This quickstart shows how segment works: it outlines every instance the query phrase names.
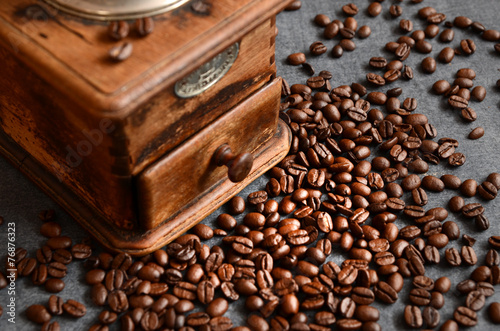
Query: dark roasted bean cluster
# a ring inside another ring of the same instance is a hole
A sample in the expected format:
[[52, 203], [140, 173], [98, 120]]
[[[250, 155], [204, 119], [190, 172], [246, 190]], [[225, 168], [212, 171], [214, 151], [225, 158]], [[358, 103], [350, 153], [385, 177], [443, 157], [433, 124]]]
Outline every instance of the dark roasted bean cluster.
[[[438, 130], [418, 108], [418, 98], [399, 99], [403, 88], [393, 87], [385, 92], [369, 90], [393, 83], [402, 78], [411, 81], [416, 73], [404, 61], [413, 53], [428, 54], [434, 49], [430, 39], [437, 37], [443, 43], [453, 43], [456, 28], [469, 29], [487, 41], [499, 43], [500, 33], [461, 15], [450, 22], [432, 7], [422, 7], [416, 14], [428, 24], [424, 30], [415, 30], [413, 21], [405, 18], [399, 20], [399, 38], [386, 44], [385, 49], [395, 55], [393, 59], [373, 55], [368, 64], [373, 71], [366, 74], [366, 82], [332, 86], [332, 72], [324, 70], [317, 74], [303, 52], [291, 53], [286, 60], [291, 65], [301, 65], [310, 76], [304, 84], [289, 84], [283, 80], [280, 116], [290, 127], [292, 139], [289, 155], [269, 171], [266, 186], [244, 198], [237, 196], [228, 201], [226, 211], [218, 216], [213, 227], [201, 223], [162, 249], [141, 258], [133, 258], [129, 254], [93, 253], [88, 243], [74, 244], [63, 232], [50, 210], [40, 213], [40, 233], [48, 239], [32, 258], [23, 248], [16, 249], [15, 262], [18, 277], [31, 277], [34, 286], [43, 286], [49, 294], [48, 303], [30, 305], [24, 313], [44, 330], [59, 331], [60, 325], [53, 318], [60, 315], [77, 318], [87, 314], [85, 305], [62, 294], [68, 264], [80, 259], [86, 268], [85, 283], [90, 286], [90, 299], [103, 310], [89, 330], [104, 331], [117, 322], [123, 330], [259, 330], [381, 330], [380, 312], [372, 303], [401, 304], [402, 319], [409, 328], [438, 328], [444, 331], [477, 325], [479, 311], [484, 308], [500, 282], [500, 234], [490, 235], [485, 261], [479, 261], [474, 248], [476, 239], [461, 232], [456, 220], [448, 220], [448, 210], [455, 214], [457, 220], [472, 221], [478, 230], [485, 231], [491, 226], [482, 203], [465, 201], [476, 196], [486, 201], [495, 199], [500, 188], [500, 173], [492, 173], [479, 184], [475, 179], [462, 180], [453, 174], [438, 176], [427, 174], [431, 166], [441, 163], [454, 167], [463, 165], [467, 158], [458, 149], [458, 140], [446, 136], [438, 138]], [[355, 49], [354, 37], [365, 38], [372, 32], [368, 26], [359, 27], [354, 17], [362, 10], [350, 2], [340, 7], [345, 20], [333, 19], [324, 14], [317, 14], [312, 21], [321, 28], [325, 40], [341, 38], [329, 53], [335, 58]], [[475, 72], [468, 67], [458, 71], [454, 83], [439, 79], [432, 87], [434, 93], [446, 96], [450, 107], [457, 110], [466, 122], [476, 121], [477, 114], [469, 105], [470, 100], [481, 101], [487, 96], [484, 86], [474, 86]], [[474, 266], [472, 273], [454, 287], [449, 277], [429, 278], [425, 269], [441, 263], [451, 267]], [[443, 48], [436, 59], [449, 64], [456, 56], [472, 56], [478, 49], [473, 39], [463, 39], [456, 46]], [[453, 309], [452, 318], [442, 322], [440, 310], [445, 304], [445, 295], [453, 286], [463, 297], [463, 304]], [[446, 207], [426, 208], [430, 195], [446, 190], [457, 191]], [[112, 22], [108, 31], [112, 40], [122, 40], [128, 36], [130, 27], [126, 22]], [[236, 326], [227, 312], [239, 300], [247, 313], [245, 326]], [[126, 42], [111, 49], [109, 56], [116, 61], [126, 60], [132, 52], [132, 45]], [[153, 19], [135, 21], [134, 28], [141, 37], [153, 32]], [[327, 41], [313, 41], [308, 49], [311, 57], [328, 53]], [[210, 5], [202, 0], [191, 3], [192, 12], [202, 15], [210, 14]], [[383, 11], [382, 0], [368, 3], [366, 11], [370, 17], [378, 17]], [[500, 303], [494, 302], [487, 307], [491, 322], [500, 324]], [[432, 74], [436, 69], [437, 61], [426, 56], [421, 63], [422, 72]], [[394, 20], [404, 14], [401, 6], [391, 3], [387, 11]], [[469, 139], [478, 139], [485, 133], [481, 127], [469, 133]], [[299, 10], [303, 4], [297, 0], [290, 3], [285, 10]], [[405, 282], [411, 286], [407, 298], [401, 295]], [[6, 276], [0, 272], [0, 289], [7, 286]], [[209, 246], [204, 242], [217, 237], [220, 244]], [[449, 242], [460, 240], [460, 248], [448, 247]]]

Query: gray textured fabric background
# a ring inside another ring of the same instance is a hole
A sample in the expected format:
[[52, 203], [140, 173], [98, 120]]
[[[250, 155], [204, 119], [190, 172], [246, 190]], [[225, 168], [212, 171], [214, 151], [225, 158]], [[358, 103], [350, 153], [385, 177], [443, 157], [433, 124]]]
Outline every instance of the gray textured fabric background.
[[[451, 64], [439, 64], [434, 74], [424, 74], [420, 69], [420, 62], [426, 55], [413, 52], [405, 62], [414, 68], [415, 78], [409, 81], [401, 80], [386, 87], [369, 89], [383, 91], [396, 86], [402, 87], [404, 92], [400, 98], [413, 97], [418, 100], [418, 112], [425, 113], [438, 130], [438, 137], [453, 137], [459, 141], [458, 151], [465, 153], [468, 159], [463, 167], [451, 169], [445, 166], [431, 166], [428, 173], [437, 176], [451, 172], [463, 180], [471, 178], [481, 183], [490, 172], [500, 172], [500, 112], [500, 91], [494, 84], [500, 77], [500, 56], [493, 51], [493, 43], [484, 41], [473, 32], [456, 29], [454, 42], [445, 45], [434, 38], [431, 42], [433, 46], [431, 56], [436, 57], [440, 50], [446, 46], [457, 47], [461, 39], [473, 38], [479, 48], [471, 57], [457, 56]], [[307, 0], [299, 11], [278, 14], [277, 23], [279, 33], [276, 43], [276, 60], [279, 74], [291, 84], [304, 83], [308, 76], [300, 68], [287, 65], [285, 60], [288, 54], [300, 51], [308, 54], [308, 60], [317, 71], [328, 70], [333, 73], [332, 86], [365, 81], [365, 75], [370, 69], [367, 62], [371, 56], [384, 56], [393, 59], [383, 48], [386, 43], [397, 39], [401, 34], [398, 25], [401, 18], [412, 19], [417, 30], [426, 26], [417, 16], [417, 10], [425, 6], [432, 6], [447, 15], [447, 20], [453, 20], [454, 16], [464, 15], [481, 22], [488, 28], [500, 29], [498, 17], [500, 10], [500, 0], [456, 0], [424, 1], [418, 5], [406, 0], [402, 3], [389, 0], [382, 2], [383, 13], [374, 19], [365, 13], [370, 0], [354, 0], [361, 12], [356, 16], [359, 26], [370, 25], [373, 34], [366, 40], [355, 39], [357, 47], [353, 53], [346, 52], [342, 58], [334, 59], [327, 53], [317, 57], [310, 56], [308, 52], [309, 44], [321, 39], [330, 50], [339, 40], [323, 40], [322, 29], [314, 25], [312, 21], [316, 14], [323, 13], [333, 18], [344, 19], [341, 8], [346, 2], [327, 0]], [[88, 236], [83, 229], [47, 196], [2, 158], [0, 158], [0, 214], [5, 220], [0, 229], [0, 257], [5, 256], [7, 249], [7, 223], [15, 222], [17, 247], [25, 247], [33, 257], [36, 249], [46, 241], [38, 232], [41, 223], [36, 217], [40, 210], [54, 208], [57, 214], [57, 220], [63, 227], [63, 234], [71, 236], [75, 244]], [[447, 106], [445, 98], [430, 93], [430, 88], [435, 81], [440, 79], [453, 80], [457, 70], [468, 66], [478, 73], [474, 84], [484, 86], [487, 91], [487, 98], [481, 103], [472, 101], [470, 106], [478, 112], [477, 122], [463, 123], [458, 113]], [[72, 298], [82, 302], [87, 306], [88, 312], [86, 316], [77, 320], [66, 317], [56, 317], [64, 330], [85, 330], [95, 323], [101, 308], [94, 307], [90, 299], [90, 287], [84, 284], [85, 273], [81, 263], [72, 263], [65, 279], [66, 287], [59, 295], [66, 300]], [[7, 322], [6, 307], [9, 297], [6, 289], [0, 290], [0, 305], [5, 309], [0, 319], [0, 330], [36, 330], [40, 327], [28, 321], [23, 312], [29, 305], [37, 303], [46, 304], [49, 295], [42, 287], [34, 287], [29, 279], [21, 279], [16, 282], [16, 326]], [[466, 233], [478, 239], [475, 248], [481, 264], [488, 247], [486, 241], [490, 235], [500, 235], [500, 197], [493, 201], [484, 203], [491, 226], [487, 232], [477, 232], [472, 222], [458, 215], [450, 213], [448, 220], [455, 220], [459, 225], [462, 234]], [[444, 248], [441, 252], [442, 260], [439, 266], [428, 266], [426, 274], [435, 279], [446, 274], [452, 281], [452, 290], [445, 295], [446, 304], [440, 311], [442, 321], [450, 318], [455, 308], [465, 302], [465, 297], [458, 295], [454, 285], [470, 275], [474, 267], [449, 268], [443, 258]], [[402, 316], [404, 305], [408, 303], [409, 284], [405, 285], [397, 305], [374, 304], [381, 312], [380, 324], [387, 330], [405, 329]], [[226, 316], [230, 316], [236, 325], [243, 323], [246, 316], [242, 300], [231, 304]], [[445, 206], [450, 198], [457, 193], [447, 190], [440, 194], [429, 194], [429, 203], [426, 208]], [[477, 313], [480, 320], [474, 330], [494, 330], [499, 328], [488, 322], [486, 308]], [[239, 194], [245, 199], [250, 192], [264, 188], [267, 179], [264, 175]], [[485, 127], [485, 136], [475, 141], [467, 139], [468, 133], [477, 126]], [[396, 3], [403, 7], [403, 16], [393, 20], [388, 13], [389, 6]], [[330, 258], [339, 263], [346, 257], [335, 251]], [[497, 294], [487, 299], [487, 306], [494, 301], [500, 301], [500, 294], [496, 285]], [[211, 224], [223, 207], [205, 220], [205, 224]], [[461, 247], [462, 241], [450, 242], [449, 247]], [[483, 201], [476, 198], [467, 198], [466, 202]], [[409, 222], [398, 220], [397, 225], [404, 226]], [[116, 322], [113, 329], [119, 329]]]

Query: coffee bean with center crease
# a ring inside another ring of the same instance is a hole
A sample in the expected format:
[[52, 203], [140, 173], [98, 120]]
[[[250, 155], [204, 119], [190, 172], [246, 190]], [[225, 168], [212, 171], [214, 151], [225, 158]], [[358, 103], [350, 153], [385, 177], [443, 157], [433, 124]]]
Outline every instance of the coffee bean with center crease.
[[375, 295], [371, 289], [364, 287], [354, 287], [351, 294], [351, 297], [355, 303], [362, 305], [369, 305], [374, 302], [375, 296]]
[[378, 86], [382, 86], [385, 85], [385, 79], [381, 76], [377, 74], [373, 73], [368, 73], [366, 76], [367, 81], [373, 84]]
[[135, 25], [136, 30], [138, 34], [142, 37], [146, 36], [152, 33], [154, 29], [154, 22], [153, 18], [149, 17], [143, 17], [145, 18], [138, 19], [136, 20]]
[[53, 315], [62, 315], [63, 313], [63, 306], [64, 302], [63, 299], [56, 295], [52, 295], [49, 297], [48, 304], [48, 311]]
[[429, 329], [430, 328], [436, 328], [440, 321], [440, 315], [439, 311], [435, 308], [430, 306], [423, 308], [423, 312], [422, 314], [423, 320]]
[[327, 50], [326, 46], [320, 41], [316, 41], [311, 44], [309, 49], [311, 53], [312, 54], [318, 56], [316, 55], [320, 55], [326, 52]]
[[477, 262], [477, 258], [476, 254], [474, 250], [471, 246], [462, 246], [461, 251], [461, 256], [465, 264], [466, 263], [468, 265], [475, 265]]
[[387, 60], [383, 57], [371, 57], [369, 61], [369, 65], [375, 68], [385, 68], [387, 64]]
[[484, 199], [488, 200], [492, 200], [497, 196], [498, 192], [498, 190], [495, 185], [490, 182], [486, 181], [484, 181], [481, 185], [477, 187], [477, 193]]
[[70, 299], [69, 299], [62, 305], [64, 312], [72, 317], [74, 317], [78, 318], [84, 316], [86, 313], [86, 307], [81, 303], [77, 301]]
[[482, 309], [484, 307], [485, 303], [485, 296], [479, 291], [475, 290], [468, 293], [465, 304], [466, 307], [471, 309], [474, 311], [478, 311]]
[[72, 246], [71, 251], [73, 258], [81, 260], [86, 259], [90, 257], [92, 253], [92, 250], [90, 246], [86, 244], [76, 244]]
[[483, 231], [487, 230], [490, 226], [490, 223], [488, 218], [483, 214], [476, 216], [474, 219], [476, 227], [478, 230]]
[[463, 215], [468, 218], [473, 218], [484, 213], [484, 207], [479, 203], [469, 203], [462, 207], [462, 215]]
[[63, 264], [59, 262], [51, 262], [47, 267], [47, 273], [51, 276], [57, 278], [62, 278], [66, 276], [67, 272], [67, 267]]
[[214, 297], [215, 289], [213, 284], [208, 280], [203, 280], [205, 281], [202, 281], [198, 284], [197, 293], [198, 300], [204, 304], [207, 304], [213, 301]]
[[460, 43], [460, 47], [462, 51], [465, 55], [470, 55], [476, 52], [476, 45], [474, 41], [471, 39], [462, 39]]
[[398, 295], [396, 291], [387, 283], [383, 281], [379, 281], [377, 284], [374, 289], [374, 293], [376, 297], [380, 300], [385, 303], [391, 304], [396, 302], [398, 298]]
[[415, 305], [420, 306], [425, 306], [429, 304], [430, 303], [431, 295], [427, 290], [421, 288], [411, 289], [409, 296], [410, 301]]
[[463, 326], [467, 327], [471, 327], [476, 325], [477, 323], [477, 316], [476, 312], [469, 308], [462, 306], [460, 306], [454, 311], [453, 316], [457, 323]]
[[445, 250], [445, 257], [448, 263], [453, 266], [457, 266], [461, 265], [462, 261], [460, 254], [456, 248], [452, 247]]
[[462, 109], [467, 107], [468, 105], [468, 101], [465, 99], [461, 97], [456, 95], [453, 95], [448, 98], [448, 104], [453, 107], [455, 108]]
[[399, 44], [399, 45], [394, 52], [395, 55], [398, 60], [402, 61], [406, 60], [409, 56], [411, 52], [411, 50], [410, 46], [405, 43], [404, 43]]
[[118, 45], [111, 48], [108, 52], [109, 57], [112, 61], [119, 62], [123, 61], [127, 59], [131, 56], [133, 49], [133, 45], [129, 42], [125, 42], [123, 43]]
[[63, 264], [70, 264], [73, 258], [71, 252], [65, 249], [57, 249], [53, 252], [52, 259], [53, 261], [59, 262]]
[[116, 40], [120, 40], [128, 36], [129, 30], [129, 26], [127, 22], [125, 21], [114, 21], [110, 23], [108, 27], [108, 34], [112, 39]]
[[405, 322], [409, 327], [414, 328], [418, 328], [422, 327], [423, 323], [422, 314], [420, 308], [417, 306], [408, 305], [405, 307], [404, 314], [404, 318]]
[[121, 290], [115, 290], [117, 291], [110, 292], [107, 298], [108, 305], [110, 306], [111, 310], [117, 313], [120, 313], [125, 311], [129, 309], [129, 304], [128, 299], [125, 293]]

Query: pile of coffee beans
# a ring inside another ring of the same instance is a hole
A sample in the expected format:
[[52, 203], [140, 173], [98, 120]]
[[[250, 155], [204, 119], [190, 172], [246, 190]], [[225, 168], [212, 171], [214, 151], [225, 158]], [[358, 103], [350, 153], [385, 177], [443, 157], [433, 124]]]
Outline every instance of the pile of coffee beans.
[[[290, 85], [283, 79], [280, 118], [290, 126], [292, 141], [289, 155], [267, 173], [267, 185], [245, 197], [237, 196], [230, 200], [212, 226], [201, 224], [163, 248], [143, 257], [135, 258], [126, 253], [113, 254], [95, 249], [90, 242], [73, 243], [70, 237], [64, 236], [52, 210], [43, 211], [38, 217], [43, 221], [39, 232], [48, 239], [31, 257], [24, 248], [18, 248], [14, 257], [18, 277], [30, 277], [34, 286], [43, 286], [48, 293], [46, 302], [33, 304], [26, 309], [25, 316], [44, 330], [61, 330], [57, 315], [79, 318], [86, 314], [87, 307], [63, 293], [68, 263], [82, 263], [86, 271], [84, 278], [94, 305], [103, 308], [90, 329], [104, 331], [119, 325], [121, 330], [332, 330], [381, 330], [379, 305], [401, 305], [401, 319], [408, 328], [434, 328], [445, 331], [477, 325], [479, 310], [487, 308], [490, 322], [500, 324], [500, 303], [489, 301], [500, 281], [500, 233], [489, 236], [485, 261], [479, 260], [475, 250], [476, 238], [460, 232], [459, 221], [473, 222], [478, 231], [486, 231], [490, 225], [483, 203], [465, 201], [474, 197], [486, 201], [495, 199], [500, 186], [500, 173], [492, 173], [478, 181], [449, 174], [434, 176], [429, 171], [435, 164], [446, 163], [451, 171], [466, 162], [466, 155], [458, 150], [458, 139], [438, 135], [438, 130], [418, 108], [417, 97], [400, 98], [404, 89], [395, 86], [382, 93], [378, 88], [401, 79], [412, 80], [416, 73], [404, 62], [414, 50], [427, 55], [432, 49], [431, 39], [437, 36], [441, 42], [453, 42], [455, 28], [472, 30], [485, 40], [497, 42], [500, 36], [496, 30], [488, 30], [480, 23], [461, 16], [450, 22], [432, 7], [418, 9], [418, 17], [429, 24], [424, 30], [415, 30], [411, 19], [399, 20], [399, 32], [406, 34], [384, 46], [394, 55], [394, 59], [373, 55], [368, 64], [374, 72], [366, 73], [366, 81], [334, 86], [331, 71], [323, 70], [316, 75], [304, 52], [299, 51], [288, 56], [288, 63], [302, 66], [310, 76], [305, 82]], [[356, 47], [351, 39], [369, 37], [371, 29], [366, 26], [358, 28], [354, 16], [364, 9], [349, 3], [338, 7], [346, 17], [343, 21], [319, 14], [313, 18], [313, 23], [324, 29], [325, 41], [313, 41], [308, 49], [311, 56], [320, 56], [328, 51], [327, 41], [338, 36], [343, 37], [330, 53], [335, 58]], [[475, 72], [468, 67], [459, 71], [453, 85], [441, 79], [432, 86], [433, 93], [447, 96], [450, 107], [458, 110], [465, 121], [473, 122], [478, 116], [468, 103], [472, 99], [481, 102], [486, 96], [485, 88], [474, 86]], [[425, 271], [435, 265], [459, 268], [470, 265], [475, 269], [455, 285], [446, 275], [433, 280]], [[457, 55], [470, 56], [478, 49], [473, 39], [463, 39], [455, 49], [447, 47], [440, 52], [437, 62], [448, 63]], [[464, 297], [461, 305], [452, 309], [452, 318], [444, 320], [439, 312], [445, 305], [445, 296], [452, 289]], [[455, 191], [447, 206], [428, 208], [430, 197], [446, 190]], [[239, 303], [247, 314], [244, 326], [235, 325], [228, 311]], [[384, 7], [378, 2], [367, 2], [366, 11], [371, 18], [380, 16]], [[425, 57], [421, 64], [423, 73], [432, 74], [438, 65], [434, 58]], [[124, 24], [117, 22], [110, 25], [110, 36], [126, 36]], [[401, 6], [392, 3], [388, 10], [391, 18], [396, 19], [404, 13]], [[468, 136], [478, 140], [485, 132], [477, 127]], [[285, 10], [300, 10], [301, 1], [293, 1]], [[197, 1], [192, 10], [208, 10], [202, 1]], [[7, 286], [5, 275], [0, 272], [0, 289]], [[136, 28], [148, 30], [148, 22], [142, 22]], [[459, 249], [448, 244], [460, 241]], [[118, 58], [126, 49], [117, 50]], [[403, 296], [405, 286], [411, 290]], [[446, 27], [440, 34], [440, 23]]]

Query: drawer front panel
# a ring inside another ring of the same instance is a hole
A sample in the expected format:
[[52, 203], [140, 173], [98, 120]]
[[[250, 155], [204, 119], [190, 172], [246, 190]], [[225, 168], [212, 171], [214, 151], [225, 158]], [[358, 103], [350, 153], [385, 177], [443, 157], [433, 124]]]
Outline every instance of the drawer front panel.
[[150, 166], [137, 177], [139, 220], [141, 225], [146, 229], [152, 229], [174, 217], [186, 207], [195, 204], [199, 198], [210, 194], [211, 189], [225, 181], [229, 181], [227, 177], [227, 166], [217, 167], [214, 158], [214, 154], [218, 147], [224, 144], [228, 144], [233, 152], [237, 154], [254, 151], [274, 135], [277, 126], [281, 87], [281, 79], [276, 79], [255, 93], [194, 136]]

